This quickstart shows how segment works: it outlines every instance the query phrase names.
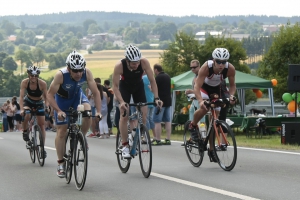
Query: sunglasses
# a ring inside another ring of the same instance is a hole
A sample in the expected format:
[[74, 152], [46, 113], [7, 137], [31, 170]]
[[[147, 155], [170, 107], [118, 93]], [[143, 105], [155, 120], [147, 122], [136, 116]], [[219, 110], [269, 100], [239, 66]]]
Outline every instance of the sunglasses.
[[189, 68], [194, 69], [195, 69], [199, 66], [192, 66]]
[[30, 77], [39, 77], [39, 75], [32, 75], [31, 73]]
[[72, 72], [75, 73], [81, 72], [80, 73], [84, 71], [84, 69], [72, 69]]
[[219, 64], [224, 64], [222, 65], [226, 64], [227, 61], [216, 60], [216, 63]]

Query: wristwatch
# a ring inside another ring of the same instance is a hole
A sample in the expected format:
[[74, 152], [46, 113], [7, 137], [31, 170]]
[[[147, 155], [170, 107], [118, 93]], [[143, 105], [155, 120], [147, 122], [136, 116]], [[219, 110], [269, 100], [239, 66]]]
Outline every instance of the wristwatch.
[[157, 96], [155, 99], [154, 97], [154, 102], [156, 100], [160, 100], [159, 96], [158, 98]]

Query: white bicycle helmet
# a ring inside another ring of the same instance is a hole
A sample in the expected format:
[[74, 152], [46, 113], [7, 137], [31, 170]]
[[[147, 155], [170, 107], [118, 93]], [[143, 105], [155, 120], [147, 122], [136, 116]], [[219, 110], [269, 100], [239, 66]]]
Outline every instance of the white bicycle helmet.
[[82, 55], [78, 53], [78, 52], [74, 50], [74, 51], [69, 54], [66, 60], [66, 64], [69, 68], [74, 69], [84, 69], [86, 65], [86, 62]]
[[140, 60], [141, 58], [141, 53], [139, 49], [136, 46], [130, 45], [127, 48], [126, 46], [125, 56], [128, 60], [132, 62], [136, 62]]
[[217, 48], [213, 51], [212, 56], [214, 59], [224, 60], [228, 60], [230, 56], [229, 51], [227, 49], [223, 48]]
[[27, 73], [33, 75], [39, 75], [40, 73], [40, 69], [38, 67], [31, 65], [33, 66], [29, 66], [27, 70]]

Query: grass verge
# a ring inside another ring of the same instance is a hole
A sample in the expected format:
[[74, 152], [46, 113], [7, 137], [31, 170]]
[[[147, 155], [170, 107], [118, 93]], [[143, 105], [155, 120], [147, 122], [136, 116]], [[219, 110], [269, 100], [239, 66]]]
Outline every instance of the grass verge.
[[[243, 133], [239, 132], [235, 135], [236, 139], [237, 147], [261, 148], [262, 149], [283, 150], [293, 151], [300, 152], [300, 146], [298, 145], [285, 144], [281, 144], [281, 136], [277, 135], [268, 135], [264, 136], [261, 138], [255, 138], [255, 136], [249, 137], [245, 137], [247, 136]], [[183, 141], [183, 135], [184, 131], [180, 129], [180, 127], [174, 131], [173, 131], [171, 136], [171, 140], [179, 141]], [[166, 132], [165, 129], [162, 129], [161, 139], [162, 138], [163, 140], [166, 136]], [[113, 133], [117, 133], [117, 130], [114, 126]], [[151, 137], [153, 136], [151, 130], [150, 133]]]

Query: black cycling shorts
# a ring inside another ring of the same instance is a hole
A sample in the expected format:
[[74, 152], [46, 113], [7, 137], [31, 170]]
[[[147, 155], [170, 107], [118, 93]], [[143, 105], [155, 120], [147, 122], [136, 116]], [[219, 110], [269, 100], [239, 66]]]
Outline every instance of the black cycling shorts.
[[143, 103], [147, 102], [144, 89], [144, 85], [143, 81], [141, 81], [135, 85], [130, 85], [126, 83], [126, 82], [121, 80], [119, 85], [119, 89], [122, 97], [125, 103], [130, 103], [131, 94], [134, 102], [135, 103], [143, 102]]
[[22, 106], [27, 107], [28, 107], [32, 109], [33, 108], [37, 109], [38, 108], [43, 108], [41, 109], [40, 109], [36, 112], [36, 116], [45, 116], [44, 105], [42, 98], [41, 100], [33, 100], [31, 99], [27, 96], [25, 96], [24, 99], [24, 105]]

